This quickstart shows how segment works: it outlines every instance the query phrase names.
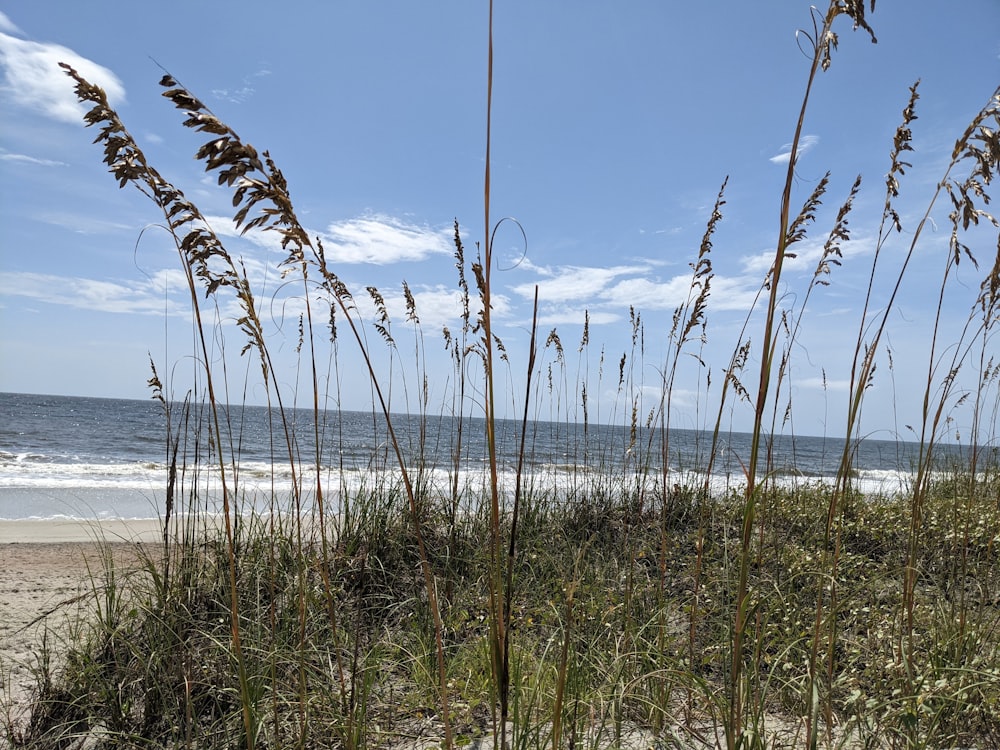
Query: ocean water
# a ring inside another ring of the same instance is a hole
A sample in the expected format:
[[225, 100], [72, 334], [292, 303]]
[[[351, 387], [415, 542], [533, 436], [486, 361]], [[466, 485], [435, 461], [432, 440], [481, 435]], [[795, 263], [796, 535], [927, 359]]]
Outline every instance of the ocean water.
[[[0, 393], [0, 519], [99, 518], [162, 518], [173, 443], [179, 445], [176, 462], [188, 492], [193, 487], [206, 503], [219, 501], [218, 447], [207, 438], [210, 415], [204, 406], [171, 405], [169, 423], [162, 403], [147, 401]], [[383, 419], [370, 413], [329, 411], [314, 425], [311, 410], [290, 410], [287, 419], [297, 455], [313, 470], [300, 473], [288, 458], [288, 439], [275, 410], [243, 405], [221, 412], [228, 481], [251, 505], [290, 501], [296, 481], [303, 484], [306, 501], [318, 472], [327, 498], [398, 474]], [[663, 474], [661, 432], [641, 429], [633, 442], [628, 426], [583, 425], [537, 421], [528, 424], [523, 476], [532, 488], [587, 492], [594, 487], [656, 491]], [[482, 487], [487, 464], [484, 422], [478, 418], [400, 416], [394, 421], [406, 464], [432, 491], [449, 492], [454, 479], [464, 488]], [[717, 492], [740, 485], [749, 452], [749, 435], [738, 433], [724, 435], [710, 476], [705, 475], [711, 435], [700, 431], [670, 430], [667, 445], [667, 483], [699, 485], [706, 481]], [[784, 483], [831, 481], [843, 445], [838, 439], [780, 436], [772, 441], [771, 474]], [[918, 454], [914, 443], [866, 440], [857, 448], [855, 483], [864, 492], [895, 492], [905, 487]], [[504, 419], [497, 425], [497, 448], [503, 491], [512, 493], [519, 452], [521, 425]]]

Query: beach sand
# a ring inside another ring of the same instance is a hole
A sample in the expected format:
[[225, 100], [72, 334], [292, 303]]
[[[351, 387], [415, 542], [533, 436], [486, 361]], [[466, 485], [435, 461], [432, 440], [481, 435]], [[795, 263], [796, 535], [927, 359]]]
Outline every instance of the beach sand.
[[67, 619], [75, 614], [81, 598], [92, 592], [89, 570], [99, 575], [102, 568], [102, 550], [109, 552], [118, 563], [126, 564], [136, 559], [138, 551], [137, 543], [156, 545], [160, 539], [160, 526], [158, 521], [117, 521], [87, 522], [67, 520], [0, 521], [0, 710], [10, 710], [13, 716], [22, 716], [34, 687], [33, 668], [37, 665], [43, 637], [48, 630], [48, 646], [56, 655], [68, 636]]

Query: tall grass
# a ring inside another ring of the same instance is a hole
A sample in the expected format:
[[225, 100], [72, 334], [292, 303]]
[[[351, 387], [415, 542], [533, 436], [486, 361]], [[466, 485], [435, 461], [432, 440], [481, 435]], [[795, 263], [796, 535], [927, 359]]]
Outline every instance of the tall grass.
[[[457, 220], [454, 235], [459, 328], [442, 332], [452, 370], [440, 412], [454, 428], [442, 431], [430, 410], [425, 332], [415, 298], [403, 281], [406, 321], [392, 321], [384, 292], [370, 285], [357, 300], [298, 218], [281, 170], [168, 74], [160, 82], [189, 129], [210, 136], [196, 156], [230, 193], [240, 232], [275, 232], [284, 251], [284, 283], [298, 285], [297, 366], [307, 387], [287, 390], [271, 353], [284, 341], [262, 323], [254, 284], [197, 207], [154, 169], [100, 90], [65, 64], [116, 181], [140, 189], [160, 208], [187, 278], [199, 351], [195, 388], [177, 399], [154, 370], [149, 384], [164, 411], [169, 472], [161, 549], [135, 570], [117, 571], [111, 561], [95, 577], [94, 617], [82, 620], [59, 668], [43, 662], [31, 717], [6, 722], [7, 741], [23, 747], [303, 747], [462, 746], [486, 736], [497, 747], [601, 747], [659, 743], [663, 747], [917, 747], [1000, 742], [1000, 560], [1000, 475], [995, 448], [1000, 364], [993, 355], [1000, 293], [1000, 256], [984, 266], [962, 331], [947, 331], [941, 321], [957, 264], [978, 262], [968, 230], [998, 224], [986, 209], [1000, 154], [1000, 89], [964, 130], [897, 267], [886, 271], [885, 246], [904, 227], [897, 209], [919, 96], [912, 86], [890, 152], [883, 212], [856, 338], [837, 474], [831, 484], [776, 482], [774, 446], [795, 413], [789, 380], [809, 300], [834, 281], [862, 178], [856, 179], [841, 203], [799, 307], [789, 308], [784, 264], [816, 222], [830, 177], [820, 180], [796, 209], [796, 161], [811, 99], [834, 55], [837, 26], [848, 21], [876, 40], [862, 1], [852, 0], [815, 11], [807, 39], [811, 56], [778, 213], [774, 259], [717, 384], [703, 356], [710, 335], [713, 236], [724, 215], [724, 180], [693, 261], [689, 292], [666, 331], [648, 331], [640, 311], [630, 310], [631, 347], [618, 358], [600, 348], [596, 385], [615, 382], [616, 399], [597, 416], [622, 434], [621, 444], [594, 444], [590, 329], [585, 325], [573, 375], [558, 331], [541, 336], [534, 320], [526, 353], [508, 351], [492, 320], [495, 225], [491, 219], [492, 3], [489, 15], [483, 240], [470, 262]], [[921, 451], [907, 491], [862, 497], [853, 481], [864, 403], [879, 362], [892, 361], [883, 336], [936, 202], [951, 201], [950, 238], [927, 358], [922, 412], [912, 417]], [[253, 497], [242, 474], [237, 393], [261, 383], [268, 400], [274, 468], [291, 476], [289, 496]], [[368, 375], [373, 403], [371, 469], [356, 486], [337, 450], [347, 430], [339, 388], [343, 330]], [[677, 467], [671, 453], [678, 373], [695, 366], [706, 422], [703, 466]], [[725, 418], [744, 401], [754, 419], [740, 479], [721, 492], [709, 485], [726, 437]], [[258, 373], [238, 383], [212, 349], [224, 336], [208, 309], [224, 300], [239, 305], [238, 327]], [[574, 464], [570, 482], [550, 482], [526, 468], [543, 418], [559, 433]], [[941, 447], [957, 409], [971, 413], [962, 464], [943, 465]], [[463, 462], [475, 428], [482, 429], [486, 469], [477, 485], [463, 481]], [[502, 398], [516, 371], [523, 390], [510, 397], [519, 416], [513, 436], [501, 435]], [[656, 364], [659, 398], [648, 412], [643, 397], [649, 364]], [[506, 438], [517, 444], [512, 477], [501, 469], [498, 445]], [[647, 362], [647, 336], [667, 341], [665, 362]], [[445, 466], [433, 463], [437, 441], [448, 441]], [[402, 353], [400, 325], [414, 348]]]

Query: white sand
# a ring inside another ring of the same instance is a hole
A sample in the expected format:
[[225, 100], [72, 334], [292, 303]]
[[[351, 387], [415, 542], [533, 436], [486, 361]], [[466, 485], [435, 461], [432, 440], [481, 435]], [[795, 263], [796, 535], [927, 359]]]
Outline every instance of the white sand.
[[65, 630], [66, 616], [74, 613], [77, 599], [91, 591], [91, 571], [98, 575], [102, 567], [102, 549], [123, 563], [137, 555], [136, 542], [155, 544], [162, 538], [158, 521], [113, 521], [91, 522], [64, 520], [17, 520], [0, 522], [0, 709], [10, 709], [15, 716], [21, 714], [34, 686], [33, 672], [44, 634], [50, 631], [49, 646], [57, 652]]

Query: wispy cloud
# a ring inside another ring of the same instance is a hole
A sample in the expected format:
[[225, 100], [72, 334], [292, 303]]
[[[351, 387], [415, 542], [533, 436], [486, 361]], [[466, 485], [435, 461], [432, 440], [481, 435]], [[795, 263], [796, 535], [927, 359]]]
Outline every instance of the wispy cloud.
[[24, 163], [47, 167], [62, 167], [69, 166], [64, 162], [55, 160], [41, 159], [22, 154], [8, 153], [0, 153], [0, 160]]
[[252, 230], [242, 234], [235, 224], [230, 216], [218, 215], [207, 215], [205, 218], [212, 231], [221, 238], [241, 239], [253, 245], [271, 252], [284, 254], [281, 245], [281, 238], [278, 232], [257, 230]]
[[50, 209], [44, 208], [35, 211], [32, 216], [36, 220], [83, 234], [95, 234], [108, 232], [135, 231], [141, 228], [138, 224], [130, 224], [90, 214], [57, 208]]
[[605, 292], [614, 280], [623, 276], [631, 276], [648, 273], [651, 267], [645, 265], [635, 265], [603, 267], [589, 267], [567, 266], [552, 267], [536, 266], [525, 260], [520, 267], [537, 272], [542, 278], [536, 281], [514, 285], [513, 291], [526, 299], [533, 299], [536, 284], [539, 289], [539, 296], [546, 304], [554, 304], [594, 299]]
[[849, 380], [845, 379], [828, 379], [823, 376], [812, 376], [807, 378], [795, 379], [792, 385], [802, 388], [814, 390], [819, 390], [827, 392], [847, 392], [849, 388]]
[[539, 315], [539, 324], [545, 326], [578, 325], [582, 326], [586, 321], [591, 325], [604, 325], [618, 323], [623, 319], [623, 314], [605, 311], [596, 311], [581, 307], [569, 307], [557, 306], [547, 310]]
[[[100, 313], [190, 316], [190, 299], [185, 276], [179, 268], [147, 271], [143, 280], [108, 280], [29, 272], [11, 272], [0, 277], [0, 297], [14, 297]], [[382, 264], [403, 260], [419, 260], [431, 253], [451, 252], [449, 233], [384, 217], [374, 217], [338, 223], [329, 229], [332, 239], [326, 241], [327, 256], [333, 263], [370, 262]], [[228, 216], [207, 217], [214, 230], [230, 245], [229, 250], [254, 289], [264, 317], [279, 327], [306, 309], [300, 286], [284, 284], [275, 261], [284, 257], [278, 233], [254, 231], [241, 238]], [[410, 284], [422, 330], [436, 333], [445, 325], [455, 330], [461, 323], [462, 299], [458, 290], [441, 285]], [[401, 286], [382, 289], [386, 307], [397, 331], [408, 325], [406, 303]], [[235, 320], [241, 313], [237, 302], [223, 291], [214, 298], [222, 321]], [[360, 317], [370, 319], [377, 311], [362, 286], [348, 283], [354, 292], [355, 303]], [[510, 297], [498, 291], [492, 296], [493, 316], [499, 321], [511, 318], [513, 306]], [[469, 299], [471, 317], [477, 316], [482, 303], [475, 294]], [[62, 222], [80, 228], [75, 222], [64, 216]]]
[[[798, 156], [800, 157], [809, 151], [817, 145], [820, 139], [818, 135], [808, 135], [801, 136], [798, 147]], [[776, 164], [787, 164], [791, 157], [791, 152], [792, 144], [789, 143], [782, 146], [780, 152], [774, 156], [770, 157], [769, 161]]]
[[[0, 297], [18, 298], [100, 314], [167, 317], [188, 320], [192, 318], [191, 300], [186, 275], [179, 269], [168, 268], [144, 273], [143, 278], [101, 280], [83, 277], [29, 272], [11, 272], [0, 276]], [[220, 324], [234, 324], [244, 314], [239, 301], [230, 295], [221, 294], [211, 298], [211, 303], [203, 303], [202, 313], [206, 320], [213, 315]], [[268, 299], [267, 319], [276, 325], [297, 315], [303, 306], [298, 298]], [[20, 303], [18, 309], [25, 309]]]
[[[546, 323], [583, 323], [583, 309], [589, 310], [592, 324], [613, 323], [621, 319], [621, 311], [631, 306], [645, 310], [671, 310], [685, 303], [693, 294], [691, 273], [679, 274], [664, 280], [657, 277], [650, 265], [613, 266], [608, 268], [568, 266], [549, 268], [534, 267], [528, 264], [543, 277], [539, 280], [516, 285], [511, 289], [523, 298], [532, 298], [537, 283], [543, 310], [541, 320]], [[753, 275], [746, 277], [714, 277], [711, 283], [711, 308], [718, 310], [747, 310], [753, 305], [761, 279]]]
[[[72, 82], [58, 66], [59, 61], [70, 64], [85, 78], [104, 89], [113, 105], [125, 100], [125, 91], [121, 82], [112, 71], [60, 45], [20, 39], [9, 33], [0, 32], [0, 68], [3, 74], [2, 96], [17, 107], [36, 111], [54, 119], [75, 124], [80, 123], [85, 110], [74, 94]], [[5, 31], [17, 31], [4, 15], [0, 25]]]
[[[96, 312], [127, 314], [186, 314], [190, 306], [184, 296], [186, 285], [183, 273], [176, 271], [159, 271], [144, 281], [109, 281], [27, 272], [9, 272], [0, 277], [0, 295], [14, 296]], [[177, 295], [178, 299], [174, 301], [170, 295]]]
[[214, 96], [222, 100], [232, 103], [239, 104], [248, 100], [256, 94], [256, 88], [253, 84], [253, 79], [265, 77], [270, 75], [271, 71], [264, 66], [250, 76], [244, 78], [241, 86], [234, 88], [220, 88], [212, 89], [211, 92]]
[[242, 103], [250, 99], [256, 91], [255, 87], [247, 86], [243, 86], [233, 89], [211, 89], [212, 95], [221, 100], [237, 104]]
[[[373, 215], [365, 217], [334, 222], [328, 225], [325, 231], [309, 233], [321, 236], [326, 257], [331, 263], [388, 265], [405, 261], [420, 261], [434, 255], [454, 253], [452, 227], [438, 229], [423, 225], [411, 224], [399, 219], [384, 215]], [[206, 218], [212, 229], [221, 237], [240, 238], [264, 250], [284, 256], [280, 236], [277, 232], [253, 230], [242, 235], [228, 216], [211, 215]]]
[[[415, 304], [416, 316], [423, 331], [429, 333], [436, 333], [446, 326], [456, 333], [461, 322], [462, 300], [459, 291], [440, 285], [430, 286], [412, 286], [411, 291]], [[395, 333], [408, 325], [406, 303], [402, 290], [389, 290], [384, 287], [380, 289]], [[510, 298], [499, 293], [491, 297], [493, 319], [501, 321], [511, 318], [512, 306]], [[361, 318], [370, 319], [376, 316], [375, 306], [361, 288], [355, 292], [354, 300]], [[469, 301], [471, 319], [475, 320], [482, 308], [479, 296], [472, 296]]]
[[[602, 296], [608, 302], [620, 306], [633, 306], [645, 310], [672, 310], [686, 303], [698, 293], [691, 288], [692, 277], [688, 274], [662, 281], [645, 278], [635, 278], [623, 280], [606, 291]], [[740, 277], [714, 276], [710, 284], [710, 309], [717, 311], [748, 311], [756, 302], [759, 280]]]
[[[444, 326], [454, 327], [462, 314], [462, 295], [456, 290], [441, 286], [410, 289], [414, 299], [417, 319], [425, 330], [432, 331], [440, 330]], [[397, 323], [406, 320], [406, 303], [403, 294], [399, 292], [386, 295], [386, 304], [391, 316]]]
[[378, 265], [385, 265], [406, 261], [419, 261], [436, 254], [450, 254], [454, 252], [451, 227], [444, 229], [436, 229], [423, 225], [410, 224], [394, 218], [382, 215], [369, 216], [330, 224], [322, 235], [327, 257], [333, 263], [366, 263]]
[[19, 28], [14, 24], [10, 20], [4, 13], [0, 12], [0, 32], [18, 35], [23, 35]]
[[673, 309], [684, 303], [688, 299], [691, 286], [690, 274], [674, 277], [664, 282], [644, 277], [636, 277], [624, 279], [605, 291], [602, 295], [605, 299], [620, 305], [631, 305], [643, 309]]
[[[795, 258], [786, 255], [783, 265], [783, 272], [802, 273], [813, 273], [823, 253], [826, 240], [825, 236], [802, 240], [788, 248], [788, 252], [794, 254]], [[770, 269], [774, 261], [774, 250], [770, 249], [751, 256], [742, 257], [742, 266], [745, 273], [756, 275], [762, 278]], [[865, 254], [872, 250], [872, 242], [862, 237], [857, 237], [841, 244], [841, 251], [844, 259]]]

